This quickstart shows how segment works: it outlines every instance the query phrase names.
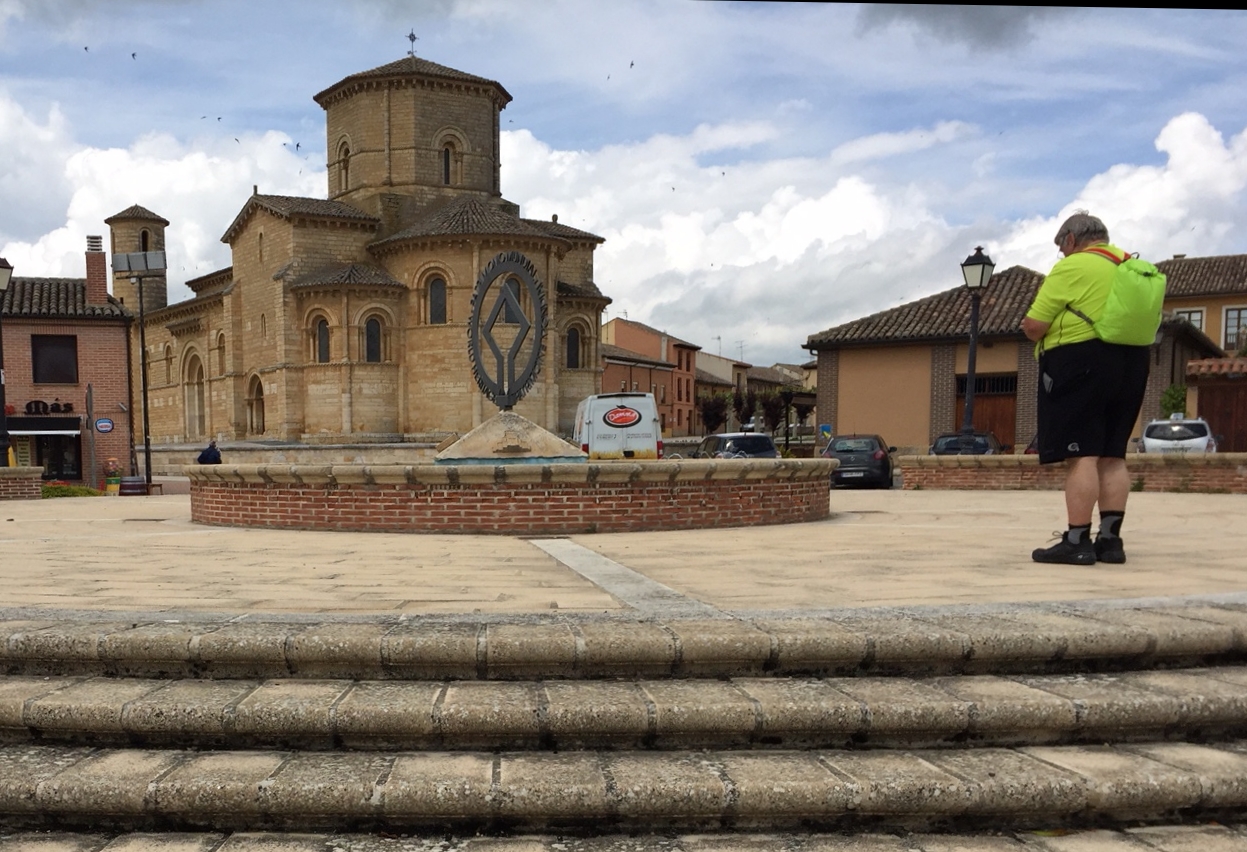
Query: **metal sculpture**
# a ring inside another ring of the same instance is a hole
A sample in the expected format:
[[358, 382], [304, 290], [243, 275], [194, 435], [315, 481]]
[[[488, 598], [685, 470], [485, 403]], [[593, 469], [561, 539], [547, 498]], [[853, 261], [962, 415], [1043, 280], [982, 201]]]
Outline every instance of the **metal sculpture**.
[[[548, 321], [548, 310], [545, 290], [531, 261], [519, 251], [500, 253], [483, 268], [474, 287], [468, 326], [469, 355], [475, 380], [486, 397], [504, 411], [510, 410], [531, 388], [539, 371]], [[514, 330], [514, 338], [499, 340], [501, 329]], [[486, 364], [483, 342], [492, 357], [492, 371]], [[524, 309], [525, 300], [533, 316], [528, 316]]]

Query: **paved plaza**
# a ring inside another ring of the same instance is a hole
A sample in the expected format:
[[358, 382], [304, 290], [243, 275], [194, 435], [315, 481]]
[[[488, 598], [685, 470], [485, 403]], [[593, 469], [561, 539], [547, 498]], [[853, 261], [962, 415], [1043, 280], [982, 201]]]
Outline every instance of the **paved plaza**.
[[1085, 567], [1036, 565], [1028, 554], [1064, 525], [1062, 495], [1054, 492], [891, 491], [831, 491], [832, 518], [800, 525], [695, 531], [581, 535], [565, 539], [261, 530], [202, 526], [191, 521], [188, 495], [60, 499], [0, 503], [0, 607], [129, 612], [266, 613], [319, 615], [611, 613], [632, 610], [660, 616], [685, 613], [771, 611], [798, 613], [841, 608], [1233, 595], [1247, 592], [1247, 496], [1164, 493], [1132, 494], [1124, 532], [1130, 561], [1126, 565]]

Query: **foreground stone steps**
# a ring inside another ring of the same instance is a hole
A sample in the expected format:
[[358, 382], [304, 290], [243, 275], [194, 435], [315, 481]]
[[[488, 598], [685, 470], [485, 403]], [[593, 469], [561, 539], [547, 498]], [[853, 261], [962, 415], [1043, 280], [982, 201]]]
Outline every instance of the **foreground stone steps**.
[[973, 835], [889, 834], [870, 832], [853, 835], [809, 833], [760, 836], [741, 834], [607, 836], [596, 838], [533, 835], [509, 838], [341, 834], [334, 835], [253, 833], [152, 833], [113, 835], [104, 833], [26, 832], [0, 835], [0, 849], [4, 852], [1240, 852], [1247, 847], [1247, 825], [1204, 825], [1196, 826], [1150, 826], [1117, 831], [1100, 830], [1045, 832], [1014, 832]]
[[251, 831], [261, 830], [515, 832], [561, 830], [599, 834], [612, 831], [789, 831], [801, 829], [1022, 829], [1101, 825], [1109, 821], [1173, 819], [1194, 812], [1204, 817], [1242, 812], [1247, 803], [1247, 741], [1211, 747], [1184, 743], [913, 751], [506, 752], [493, 754], [453, 752], [343, 753], [97, 749], [65, 746], [17, 745], [0, 748], [0, 816], [10, 828]]
[[1067, 675], [814, 678], [657, 679], [593, 681], [366, 681], [293, 679], [237, 680], [0, 676], [0, 740], [210, 748], [391, 749], [612, 749], [767, 748], [1005, 745], [1179, 739], [1206, 740], [1247, 734], [1247, 667], [1230, 667]]
[[361, 679], [572, 679], [618, 677], [721, 677], [799, 675], [1094, 671], [1247, 661], [1247, 609], [1233, 605], [1195, 604], [1127, 607], [1034, 605], [976, 611], [925, 610], [859, 610], [799, 618], [751, 617], [652, 620], [578, 615], [491, 620], [479, 618], [386, 618], [316, 622], [252, 618], [130, 619], [89, 616], [62, 620], [19, 611], [0, 612], [0, 673], [19, 675], [86, 675], [239, 678], [323, 677]]

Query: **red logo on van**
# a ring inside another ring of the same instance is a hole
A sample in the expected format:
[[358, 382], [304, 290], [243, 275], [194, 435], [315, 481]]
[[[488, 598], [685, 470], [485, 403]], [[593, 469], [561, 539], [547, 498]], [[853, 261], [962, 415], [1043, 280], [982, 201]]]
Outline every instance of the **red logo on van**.
[[605, 424], [615, 428], [625, 428], [636, 424], [641, 421], [642, 415], [637, 410], [621, 405], [605, 412], [603, 419]]

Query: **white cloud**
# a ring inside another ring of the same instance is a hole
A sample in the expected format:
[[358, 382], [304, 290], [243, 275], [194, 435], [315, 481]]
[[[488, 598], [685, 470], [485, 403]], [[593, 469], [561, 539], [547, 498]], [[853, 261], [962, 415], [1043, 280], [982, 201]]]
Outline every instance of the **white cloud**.
[[[290, 137], [273, 131], [238, 138], [210, 137], [184, 143], [164, 134], [144, 135], [126, 148], [99, 149], [74, 144], [55, 112], [45, 126], [30, 120], [10, 101], [0, 100], [0, 117], [15, 119], [0, 126], [17, 128], [12, 134], [21, 141], [23, 150], [46, 161], [0, 174], [5, 197], [60, 205], [60, 225], [31, 240], [9, 240], [0, 250], [22, 276], [82, 276], [86, 235], [107, 233], [104, 219], [136, 203], [170, 220], [165, 242], [170, 264], [170, 301], [178, 301], [191, 295], [182, 282], [230, 264], [229, 249], [219, 239], [257, 184], [262, 193], [325, 196], [325, 171], [293, 151]], [[30, 182], [58, 174], [66, 189], [59, 194], [20, 181], [28, 174]]]
[[972, 125], [958, 121], [944, 121], [928, 129], [916, 129], [898, 133], [880, 133], [853, 140], [838, 147], [832, 152], [831, 161], [837, 164], [847, 164], [895, 156], [919, 151], [941, 144], [955, 141], [973, 133], [975, 129]]
[[1247, 129], [1226, 141], [1204, 116], [1189, 112], [1171, 119], [1156, 137], [1155, 148], [1168, 157], [1164, 164], [1152, 166], [1119, 164], [1091, 178], [1073, 200], [1052, 217], [1034, 217], [1017, 224], [1000, 247], [1001, 255], [1017, 257], [1017, 262], [1044, 271], [1058, 258], [1052, 239], [1060, 222], [1077, 209], [1085, 209], [1104, 220], [1116, 245], [1157, 261], [1175, 254], [1208, 255], [1242, 251], [1241, 235], [1247, 227]]

